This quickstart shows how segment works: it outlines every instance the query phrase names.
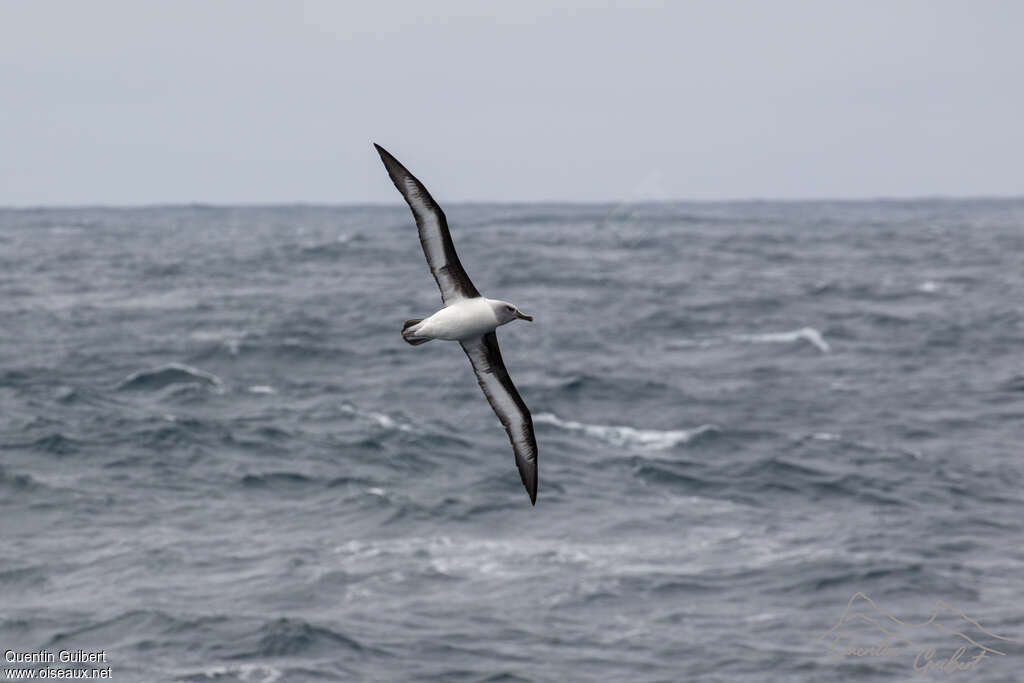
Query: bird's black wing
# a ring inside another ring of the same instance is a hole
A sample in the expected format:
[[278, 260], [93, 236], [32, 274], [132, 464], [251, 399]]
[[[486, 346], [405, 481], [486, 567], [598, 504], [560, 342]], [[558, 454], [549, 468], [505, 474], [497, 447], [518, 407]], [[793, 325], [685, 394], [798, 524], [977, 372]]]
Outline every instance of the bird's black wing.
[[421, 244], [429, 266], [441, 292], [443, 302], [446, 306], [457, 300], [479, 297], [480, 294], [466, 273], [457, 256], [443, 211], [430, 195], [422, 183], [381, 146], [374, 144], [392, 180], [411, 208], [417, 225]]
[[535, 505], [538, 483], [537, 447], [531, 414], [520, 396], [503, 363], [495, 332], [491, 331], [479, 339], [460, 342], [472, 364], [479, 383], [490, 404], [504, 426], [513, 447], [517, 467], [531, 500]]

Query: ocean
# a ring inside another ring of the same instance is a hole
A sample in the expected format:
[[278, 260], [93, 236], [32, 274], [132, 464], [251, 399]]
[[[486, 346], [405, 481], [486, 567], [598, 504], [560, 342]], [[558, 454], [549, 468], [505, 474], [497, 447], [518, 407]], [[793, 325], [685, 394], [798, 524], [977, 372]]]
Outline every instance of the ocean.
[[504, 431], [487, 404], [459, 345], [440, 341], [411, 348], [398, 335], [404, 320], [434, 312], [441, 304], [405, 205], [0, 209], [0, 677], [82, 667], [124, 682], [419, 681], [1021, 681], [1024, 657], [1024, 199], [838, 202], [444, 205], [462, 262], [479, 289], [536, 317], [498, 329], [505, 364], [534, 416], [541, 468], [537, 506], [531, 508]]

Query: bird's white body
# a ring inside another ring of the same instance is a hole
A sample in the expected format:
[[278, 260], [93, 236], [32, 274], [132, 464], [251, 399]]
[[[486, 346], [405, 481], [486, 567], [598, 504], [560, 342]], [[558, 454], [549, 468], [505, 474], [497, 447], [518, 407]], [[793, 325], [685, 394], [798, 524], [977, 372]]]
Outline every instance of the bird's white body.
[[449, 340], [463, 340], [476, 339], [493, 330], [501, 324], [496, 314], [494, 304], [500, 303], [483, 297], [475, 297], [458, 301], [441, 309], [419, 323], [408, 331], [418, 337], [423, 338]]

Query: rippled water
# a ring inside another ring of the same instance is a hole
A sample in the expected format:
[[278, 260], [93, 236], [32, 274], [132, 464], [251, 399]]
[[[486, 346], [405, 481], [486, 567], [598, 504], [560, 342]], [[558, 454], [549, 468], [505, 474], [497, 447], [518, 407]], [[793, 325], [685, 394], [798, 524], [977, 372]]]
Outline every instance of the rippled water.
[[[411, 348], [398, 335], [403, 320], [433, 312], [440, 303], [405, 207], [156, 208], [0, 211], [0, 642], [0, 651], [104, 649], [115, 681], [571, 680], [755, 681], [912, 680], [916, 648], [882, 656], [839, 656], [823, 638], [858, 591], [899, 620], [909, 640], [928, 630], [948, 658], [962, 634], [993, 650], [971, 670], [925, 673], [926, 680], [1017, 681], [1024, 664], [1024, 641], [1024, 350], [1024, 201], [450, 206], [447, 212], [464, 265], [482, 292], [512, 301], [537, 319], [499, 330], [504, 360], [535, 417], [540, 453], [540, 496], [531, 509], [503, 430], [481, 395], [462, 350], [444, 341]], [[865, 621], [855, 636], [874, 646], [882, 639]], [[914, 626], [936, 613], [942, 629]]]

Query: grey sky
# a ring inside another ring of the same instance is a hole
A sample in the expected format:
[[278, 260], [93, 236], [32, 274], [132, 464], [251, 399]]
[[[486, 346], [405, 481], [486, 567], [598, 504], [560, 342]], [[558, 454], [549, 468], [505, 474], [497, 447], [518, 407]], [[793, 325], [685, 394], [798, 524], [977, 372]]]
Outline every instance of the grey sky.
[[394, 202], [399, 200], [370, 144], [376, 140], [408, 165], [440, 200], [575, 200], [1024, 195], [1024, 2], [707, 2], [656, 4], [563, 3], [554, 11], [547, 2], [280, 2], [0, 1], [0, 205], [274, 202]]

